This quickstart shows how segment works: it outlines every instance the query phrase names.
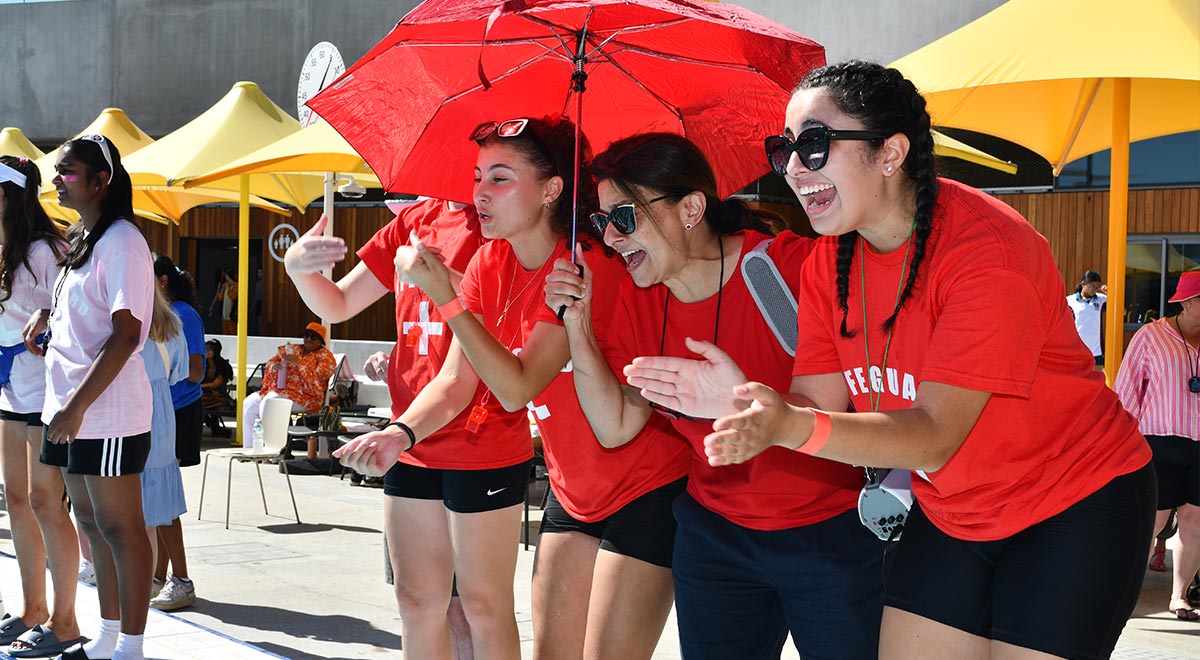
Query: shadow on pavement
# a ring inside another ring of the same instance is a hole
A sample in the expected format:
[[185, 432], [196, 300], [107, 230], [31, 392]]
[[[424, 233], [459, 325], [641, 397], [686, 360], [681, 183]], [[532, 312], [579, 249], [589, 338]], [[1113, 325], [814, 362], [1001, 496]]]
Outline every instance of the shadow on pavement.
[[376, 534], [382, 534], [382, 530], [369, 527], [320, 523], [302, 523], [298, 525], [294, 523], [289, 524], [267, 525], [260, 526], [257, 528], [268, 533], [284, 535], [325, 532], [336, 530], [359, 533]]
[[[381, 651], [396, 651], [401, 649], [402, 636], [392, 632], [378, 629], [363, 620], [345, 615], [316, 615], [303, 612], [272, 607], [223, 602], [200, 599], [196, 607], [206, 615], [227, 623], [246, 625], [251, 622], [254, 629], [260, 631], [274, 631], [298, 638], [298, 644], [305, 640], [313, 640], [325, 642], [365, 644], [377, 647]], [[318, 656], [281, 644], [255, 640], [252, 632], [243, 640], [253, 645], [293, 660], [326, 660], [327, 656]]]

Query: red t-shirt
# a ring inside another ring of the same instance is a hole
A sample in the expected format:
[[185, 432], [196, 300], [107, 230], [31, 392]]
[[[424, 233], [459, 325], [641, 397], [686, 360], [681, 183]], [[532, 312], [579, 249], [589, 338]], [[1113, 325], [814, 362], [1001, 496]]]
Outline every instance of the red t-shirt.
[[[419, 391], [433, 379], [444, 362], [453, 336], [431, 299], [418, 287], [400, 282], [394, 266], [395, 251], [400, 245], [409, 245], [409, 235], [414, 232], [426, 244], [440, 248], [449, 268], [463, 273], [483, 241], [474, 209], [469, 207], [454, 212], [443, 201], [430, 199], [405, 206], [393, 221], [379, 231], [358, 251], [358, 255], [380, 282], [395, 293], [397, 341], [389, 359], [388, 382], [394, 419], [408, 407]], [[484, 438], [465, 430], [466, 421], [471, 411], [487, 390], [481, 383], [470, 403], [449, 423], [400, 457], [400, 461], [412, 465], [441, 469], [486, 469], [511, 465], [529, 459], [531, 452], [514, 448], [510, 451], [480, 452], [475, 449]], [[525, 424], [523, 416], [509, 414], [497, 405], [490, 408], [488, 421], [513, 425]], [[408, 346], [410, 336], [414, 345]]]
[[[660, 284], [642, 289], [629, 280], [623, 283], [612, 325], [607, 359], [620, 380], [625, 381], [621, 370], [636, 357], [662, 355], [696, 358], [684, 345], [685, 337], [712, 342], [715, 324], [719, 323], [717, 346], [730, 355], [750, 380], [764, 383], [780, 391], [788, 391], [791, 379], [791, 358], [768, 327], [746, 285], [739, 267], [718, 294], [700, 302], [684, 303], [672, 297], [667, 305], [668, 288]], [[820, 522], [855, 508], [864, 477], [862, 469], [774, 447], [744, 464], [719, 467], [708, 466], [702, 439], [712, 431], [712, 424], [679, 419], [671, 423], [692, 445], [688, 491], [701, 505], [739, 525], [757, 530], [779, 530]], [[794, 295], [798, 288], [800, 267], [813, 248], [814, 241], [786, 231], [775, 238], [767, 250]], [[745, 230], [741, 257], [769, 235]], [[667, 319], [665, 342], [663, 337], [664, 313]]]
[[[682, 478], [688, 473], [688, 446], [663, 419], [656, 419], [625, 445], [611, 449], [603, 447], [595, 437], [580, 404], [573, 380], [572, 365], [568, 364], [529, 405], [542, 436], [550, 481], [558, 500], [573, 517], [586, 522], [595, 522], [611, 516], [631, 501], [652, 490]], [[593, 277], [591, 310], [596, 337], [602, 347], [608, 342], [607, 319], [611, 319], [622, 283], [628, 280], [623, 260], [605, 255], [603, 248], [594, 245], [584, 255]], [[537, 321], [558, 324], [557, 311], [542, 303], [536, 310]], [[565, 241], [560, 241], [550, 259], [571, 258]]]
[[863, 292], [860, 253], [856, 250], [849, 278], [847, 329], [856, 336], [846, 340], [839, 332], [842, 315], [836, 300], [836, 238], [823, 238], [803, 270], [800, 304], [800, 333], [794, 375], [843, 373], [856, 410], [871, 411], [867, 386], [883, 390], [879, 410], [909, 409], [922, 380], [993, 393], [979, 419], [955, 455], [936, 473], [914, 473], [913, 488], [924, 512], [939, 529], [956, 538], [974, 541], [1000, 540], [1058, 514], [1114, 479], [1147, 465], [1151, 454], [1134, 421], [1094, 369], [1094, 359], [1079, 340], [1065, 298], [1063, 283], [1045, 239], [1010, 207], [976, 190], [943, 179], [918, 282], [896, 321], [884, 373], [879, 369], [888, 339], [881, 326], [894, 307], [905, 249], [879, 255], [866, 246], [867, 315], [871, 366], [866, 362], [863, 331]]

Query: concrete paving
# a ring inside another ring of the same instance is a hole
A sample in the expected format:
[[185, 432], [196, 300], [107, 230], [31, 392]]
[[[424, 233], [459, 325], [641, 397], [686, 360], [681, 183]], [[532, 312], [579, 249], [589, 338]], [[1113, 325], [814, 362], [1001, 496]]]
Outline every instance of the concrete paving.
[[[147, 657], [159, 660], [245, 658], [288, 658], [293, 660], [401, 658], [400, 624], [390, 587], [384, 581], [382, 538], [382, 491], [324, 475], [291, 477], [301, 522], [295, 524], [284, 475], [267, 466], [262, 474], [270, 514], [264, 514], [254, 467], [247, 464], [234, 464], [229, 529], [225, 529], [225, 488], [229, 463], [214, 456], [209, 462], [203, 517], [198, 520], [195, 509], [200, 497], [202, 466], [183, 470], [190, 511], [183, 519], [190, 573], [200, 598], [194, 606], [168, 614], [151, 611], [146, 640]], [[1179, 622], [1165, 611], [1170, 581], [1169, 574], [1149, 572], [1141, 600], [1113, 657], [1125, 660], [1200, 660], [1200, 623]], [[530, 595], [533, 550], [521, 549], [514, 588], [524, 658], [532, 658]], [[20, 589], [6, 515], [0, 515], [0, 585], [9, 612], [20, 602]], [[84, 585], [79, 592], [78, 610], [84, 634], [99, 627], [95, 591]], [[654, 655], [654, 660], [679, 659], [673, 615]], [[227, 447], [228, 440], [205, 437], [205, 448]], [[789, 645], [782, 658], [794, 660], [800, 656]], [[514, 529], [513, 542], [519, 542], [519, 530]], [[536, 531], [537, 509], [532, 524]]]

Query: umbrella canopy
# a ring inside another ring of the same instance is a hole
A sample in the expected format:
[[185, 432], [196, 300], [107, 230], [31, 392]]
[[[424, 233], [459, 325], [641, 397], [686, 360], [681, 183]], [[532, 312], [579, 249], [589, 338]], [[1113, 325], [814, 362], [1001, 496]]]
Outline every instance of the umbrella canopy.
[[36, 160], [45, 154], [30, 142], [20, 129], [12, 127], [5, 127], [0, 132], [0, 155], [6, 155], [22, 157], [32, 160]]
[[1106, 149], [1112, 150], [1108, 259], [1109, 291], [1105, 370], [1111, 384], [1122, 355], [1129, 141], [1200, 129], [1200, 0], [1055, 0], [1011, 0], [985, 16], [893, 63], [924, 93], [934, 124], [988, 133], [1025, 146], [1048, 159], [1057, 175], [1069, 161]]
[[1054, 0], [1011, 0], [985, 16], [892, 63], [924, 93], [934, 125], [981, 131], [1024, 146], [1049, 160], [1057, 175], [1068, 162], [1111, 147], [1113, 115], [1113, 84], [1116, 79], [1131, 80], [1129, 139], [1138, 140], [1200, 129], [1200, 0]]
[[389, 35], [309, 104], [362, 154], [388, 190], [470, 202], [475, 146], [467, 136], [482, 121], [562, 114], [577, 122], [597, 152], [618, 139], [646, 131], [668, 131], [688, 136], [704, 151], [718, 173], [720, 193], [726, 197], [769, 171], [761, 150], [762, 137], [778, 132], [779, 118], [793, 86], [808, 70], [825, 62], [822, 46], [741, 7], [695, 0], [506, 0], [427, 0], [402, 19]]
[[[130, 156], [125, 163], [135, 186], [159, 186], [182, 185], [189, 179], [209, 172], [299, 130], [299, 123], [276, 105], [253, 82], [238, 82], [222, 99], [190, 122]], [[250, 193], [302, 209], [324, 193], [322, 177], [298, 175], [272, 175], [255, 179], [251, 184]], [[239, 180], [235, 177], [211, 182], [205, 187], [240, 192]]]
[[[196, 189], [190, 190], [177, 186], [135, 186], [133, 193], [133, 208], [138, 215], [161, 222], [172, 221], [177, 222], [187, 210], [204, 204], [238, 202], [237, 194], [222, 190]], [[120, 108], [106, 108], [86, 127], [75, 135], [102, 134], [115, 145], [122, 155], [123, 163], [127, 163], [128, 156], [154, 143], [153, 139], [141, 129]], [[43, 156], [36, 161], [44, 183], [43, 188], [42, 203], [52, 217], [72, 223], [78, 219], [78, 214], [73, 210], [60, 206], [57, 202], [57, 194], [49, 183], [56, 174], [54, 166], [57, 159], [57, 150]], [[260, 198], [255, 198], [252, 203], [257, 206], [276, 213], [286, 213], [282, 208]]]
[[1010, 174], [1015, 174], [1018, 168], [1015, 164], [998, 158], [938, 131], [932, 131], [935, 155], [959, 159]]
[[369, 187], [380, 187], [379, 182], [361, 156], [327, 122], [319, 121], [222, 166], [211, 172], [205, 173], [188, 180], [186, 187], [204, 185], [241, 174], [257, 174], [335, 172], [354, 175], [357, 182]]

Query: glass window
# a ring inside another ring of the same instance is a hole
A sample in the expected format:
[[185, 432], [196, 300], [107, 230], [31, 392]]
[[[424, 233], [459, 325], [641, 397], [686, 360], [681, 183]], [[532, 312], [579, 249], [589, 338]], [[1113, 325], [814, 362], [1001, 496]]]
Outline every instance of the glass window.
[[1139, 235], [1130, 237], [1126, 258], [1125, 300], [1126, 310], [1125, 316], [1126, 330], [1135, 330], [1141, 325], [1164, 316], [1173, 316], [1179, 312], [1179, 305], [1165, 302], [1173, 293], [1182, 272], [1200, 269], [1200, 235], [1177, 235], [1161, 236]]
[[[1129, 183], [1131, 187], [1180, 186], [1200, 184], [1200, 132], [1189, 132], [1135, 142], [1130, 146], [1130, 170]], [[1106, 150], [1067, 164], [1055, 182], [1056, 189], [1091, 188], [1106, 188], [1110, 186], [1111, 152]]]

